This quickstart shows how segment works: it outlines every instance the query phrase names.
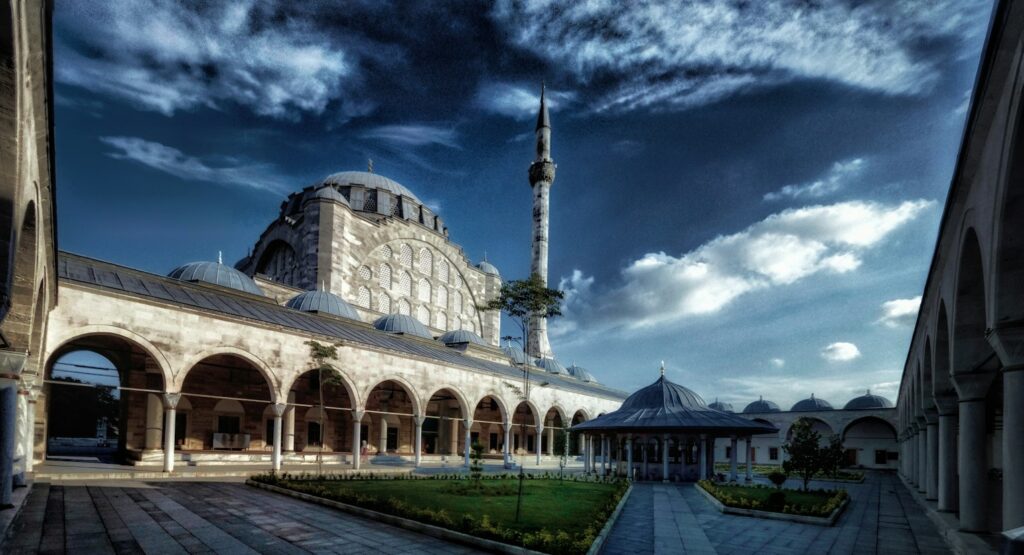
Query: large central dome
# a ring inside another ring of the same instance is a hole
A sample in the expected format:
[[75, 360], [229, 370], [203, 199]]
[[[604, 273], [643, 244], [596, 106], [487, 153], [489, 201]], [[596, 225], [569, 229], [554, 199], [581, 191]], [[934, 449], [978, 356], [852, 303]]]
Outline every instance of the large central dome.
[[422, 204], [416, 195], [406, 187], [399, 183], [391, 179], [381, 175], [369, 172], [361, 171], [344, 171], [332, 174], [323, 179], [319, 184], [324, 185], [347, 186], [355, 185], [361, 186], [371, 189], [383, 190], [395, 195], [407, 196], [417, 203]]

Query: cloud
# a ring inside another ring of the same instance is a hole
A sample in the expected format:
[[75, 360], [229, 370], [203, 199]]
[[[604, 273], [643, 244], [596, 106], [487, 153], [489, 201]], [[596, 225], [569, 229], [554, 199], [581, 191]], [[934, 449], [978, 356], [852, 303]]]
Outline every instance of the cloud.
[[[235, 103], [246, 106], [259, 115], [282, 119], [296, 119], [303, 113], [322, 114], [332, 101], [344, 98], [347, 83], [355, 77], [357, 64], [346, 48], [308, 18], [286, 16], [283, 6], [247, 1], [189, 6], [152, 0], [114, 0], [102, 2], [69, 3], [56, 12], [60, 32], [55, 34], [56, 80], [126, 101], [141, 109], [172, 115], [177, 111]], [[350, 117], [373, 108], [364, 101], [344, 102], [338, 112]]]
[[119, 160], [130, 160], [188, 181], [201, 181], [225, 185], [235, 185], [278, 193], [286, 191], [285, 178], [279, 175], [270, 164], [260, 163], [246, 164], [234, 159], [226, 159], [231, 165], [217, 165], [186, 154], [175, 148], [136, 137], [106, 136], [99, 139], [116, 150], [106, 155]]
[[834, 342], [823, 348], [820, 355], [826, 360], [832, 362], [848, 362], [861, 356], [861, 352], [855, 344], [847, 342]]
[[909, 299], [896, 299], [884, 302], [881, 306], [882, 310], [882, 315], [877, 322], [891, 328], [895, 328], [912, 325], [915, 323], [922, 298], [920, 295]]
[[645, 144], [640, 141], [629, 139], [622, 139], [611, 144], [610, 149], [615, 152], [627, 157], [635, 156], [641, 153], [645, 148]]
[[646, 254], [620, 270], [620, 283], [600, 293], [594, 292], [594, 279], [577, 270], [559, 283], [566, 295], [560, 327], [551, 327], [551, 333], [587, 328], [601, 330], [613, 328], [642, 329], [719, 312], [743, 295], [794, 284], [813, 275], [846, 273], [858, 269], [865, 251], [880, 245], [889, 235], [933, 205], [934, 201], [916, 200], [893, 205], [862, 201], [854, 201], [784, 210], [735, 233], [718, 237], [678, 257], [661, 252]]
[[763, 197], [765, 201], [774, 201], [786, 198], [798, 199], [805, 198], [821, 198], [837, 191], [843, 187], [852, 179], [860, 174], [865, 164], [862, 157], [844, 161], [836, 162], [825, 175], [815, 181], [799, 184], [783, 186], [779, 191], [766, 193]]
[[[540, 88], [505, 82], [486, 82], [479, 87], [476, 94], [475, 101], [477, 106], [489, 112], [521, 120], [536, 117], [538, 111], [540, 98]], [[556, 111], [572, 101], [575, 97], [575, 93], [564, 91], [557, 91], [550, 89], [546, 90], [545, 97], [550, 111]]]
[[982, 0], [942, 0], [924, 3], [877, 2], [852, 3], [835, 0], [808, 2], [769, 0], [754, 2], [723, 2], [707, 0], [680, 3], [664, 0], [641, 3], [587, 2], [565, 4], [551, 0], [501, 0], [490, 15], [512, 42], [571, 74], [583, 85], [610, 83], [591, 106], [596, 111], [623, 111], [646, 107], [681, 109], [707, 104], [744, 91], [802, 79], [819, 79], [889, 95], [911, 95], [929, 91], [938, 80], [938, 61], [920, 48], [921, 44], [949, 37], [960, 38], [985, 28], [988, 4]]
[[457, 134], [454, 129], [425, 124], [397, 124], [380, 126], [370, 129], [362, 134], [362, 137], [380, 140], [396, 146], [410, 146], [414, 147], [434, 145], [439, 145], [455, 149], [462, 149], [457, 140]]
[[771, 366], [775, 368], [782, 368], [784, 367], [786, 362], [784, 359], [780, 358], [773, 358], [769, 361], [771, 365]]

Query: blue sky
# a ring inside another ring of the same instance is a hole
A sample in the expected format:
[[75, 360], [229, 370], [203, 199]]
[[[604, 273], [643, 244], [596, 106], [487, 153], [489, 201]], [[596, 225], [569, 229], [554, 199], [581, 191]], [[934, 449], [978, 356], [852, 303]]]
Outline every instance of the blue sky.
[[284, 196], [334, 171], [364, 168], [371, 157], [377, 172], [402, 182], [444, 216], [452, 237], [476, 261], [486, 255], [509, 278], [525, 277], [529, 267], [530, 194], [527, 176], [539, 82], [546, 81], [552, 103], [553, 153], [559, 171], [551, 196], [551, 281], [567, 292], [566, 315], [550, 324], [557, 357], [587, 367], [602, 382], [630, 391], [651, 381], [665, 359], [669, 377], [704, 395], [743, 405], [761, 394], [785, 406], [813, 393], [839, 405], [867, 388], [894, 398], [953, 166], [991, 7], [988, 0], [645, 3], [461, 2], [447, 4], [224, 2], [186, 8], [171, 2], [118, 0], [102, 3], [57, 1], [54, 26], [59, 240], [60, 248], [162, 274], [187, 260], [240, 259], [275, 215]]

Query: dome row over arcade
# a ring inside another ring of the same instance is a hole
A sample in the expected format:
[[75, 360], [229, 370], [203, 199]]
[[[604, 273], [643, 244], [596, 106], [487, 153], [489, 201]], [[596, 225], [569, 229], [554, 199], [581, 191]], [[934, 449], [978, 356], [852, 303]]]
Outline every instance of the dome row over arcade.
[[[893, 408], [892, 402], [884, 397], [873, 395], [868, 390], [864, 395], [853, 398], [844, 406], [842, 410], [865, 410]], [[808, 398], [797, 402], [790, 408], [790, 412], [801, 412], [830, 411], [836, 409], [827, 401], [812, 395]], [[783, 412], [777, 404], [762, 397], [749, 404], [743, 409], [742, 413], [749, 414]], [[731, 404], [716, 401], [709, 407], [725, 412], [734, 412]]]

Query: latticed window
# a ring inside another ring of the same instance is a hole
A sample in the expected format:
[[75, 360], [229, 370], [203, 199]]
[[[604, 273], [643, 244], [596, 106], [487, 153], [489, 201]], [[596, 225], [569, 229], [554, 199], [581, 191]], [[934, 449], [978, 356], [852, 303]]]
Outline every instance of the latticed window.
[[449, 263], [445, 260], [440, 260], [437, 269], [438, 273], [438, 277], [442, 283], [449, 283]]
[[456, 289], [460, 289], [464, 286], [464, 281], [461, 275], [457, 275], [454, 281], [454, 285]]
[[417, 310], [417, 319], [425, 325], [430, 326], [430, 311], [426, 306], [420, 305]]
[[386, 259], [390, 259], [393, 255], [393, 252], [390, 246], [386, 245], [384, 245], [381, 249], [381, 256]]
[[378, 283], [381, 288], [388, 290], [392, 289], [392, 273], [390, 265], [384, 263], [380, 263], [378, 271]]
[[382, 293], [378, 295], [377, 310], [382, 313], [387, 314], [391, 313], [391, 300], [389, 296]]
[[447, 316], [444, 312], [439, 312], [437, 316], [437, 328], [443, 330], [447, 331], [447, 327], [448, 323], [447, 320]]
[[408, 272], [402, 271], [399, 277], [399, 283], [398, 292], [403, 295], [411, 295], [412, 279]]
[[418, 268], [420, 272], [427, 275], [431, 275], [433, 264], [433, 256], [430, 250], [426, 248], [422, 248], [419, 252]]
[[447, 308], [448, 304], [448, 289], [444, 286], [439, 286], [437, 292], [437, 305], [443, 307]]
[[469, 316], [474, 316], [475, 314], [475, 310], [476, 310], [473, 303], [469, 302], [466, 306], [466, 311]]
[[365, 194], [364, 211], [375, 212], [377, 211], [377, 190], [367, 190]]
[[372, 277], [372, 272], [368, 266], [363, 265], [359, 267], [358, 271], [358, 275], [360, 279], [366, 280], [370, 280]]
[[461, 292], [457, 291], [454, 294], [454, 311], [458, 313], [463, 312], [463, 297]]
[[401, 201], [399, 196], [395, 196], [391, 208], [391, 216], [397, 217], [400, 216], [401, 208]]
[[421, 302], [430, 303], [431, 301], [431, 286], [428, 280], [424, 278], [420, 278], [417, 284], [417, 297]]
[[366, 308], [370, 308], [371, 302], [371, 294], [369, 289], [364, 286], [360, 286], [358, 290], [357, 300], [357, 304], [361, 307]]
[[406, 244], [402, 244], [400, 247], [400, 262], [402, 266], [407, 267], [412, 267], [413, 261], [413, 255], [412, 248]]
[[398, 313], [404, 315], [411, 315], [411, 306], [409, 302], [405, 299], [401, 299], [398, 303]]

